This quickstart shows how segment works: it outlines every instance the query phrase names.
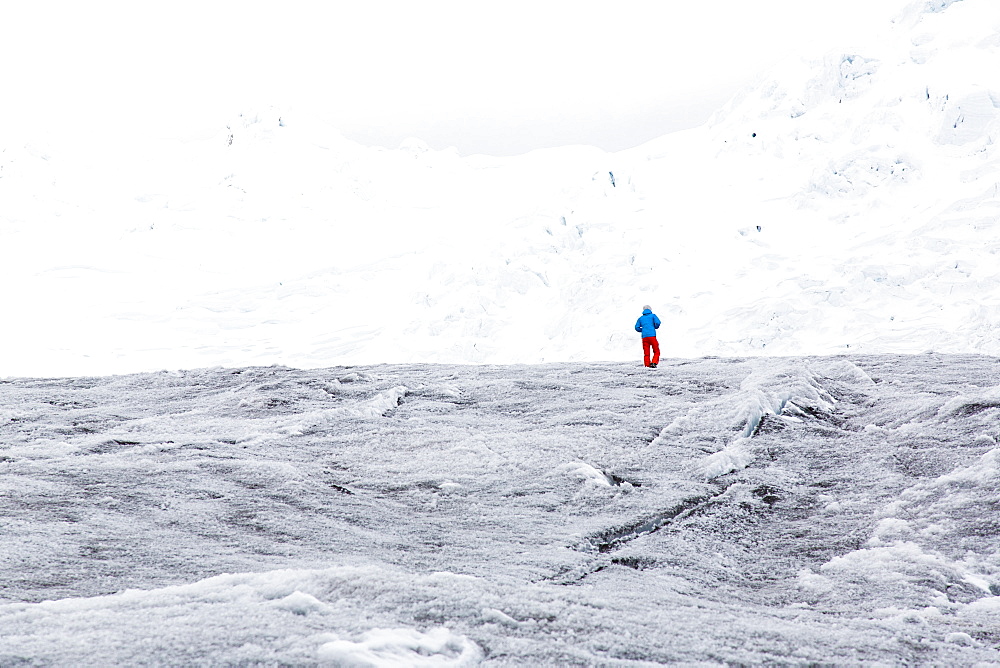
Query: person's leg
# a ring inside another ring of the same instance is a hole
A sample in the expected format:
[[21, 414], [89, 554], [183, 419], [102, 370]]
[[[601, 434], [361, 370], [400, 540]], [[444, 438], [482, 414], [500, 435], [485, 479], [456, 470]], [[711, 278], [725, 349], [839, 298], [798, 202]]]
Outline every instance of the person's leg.
[[654, 336], [655, 337], [649, 337], [652, 339], [651, 343], [653, 354], [651, 362], [653, 365], [657, 365], [659, 361], [660, 355], [660, 351], [658, 343], [658, 339]]
[[651, 362], [651, 358], [650, 353], [651, 351], [652, 341], [655, 341], [655, 337], [643, 337], [642, 341], [644, 356], [644, 366], [649, 367]]

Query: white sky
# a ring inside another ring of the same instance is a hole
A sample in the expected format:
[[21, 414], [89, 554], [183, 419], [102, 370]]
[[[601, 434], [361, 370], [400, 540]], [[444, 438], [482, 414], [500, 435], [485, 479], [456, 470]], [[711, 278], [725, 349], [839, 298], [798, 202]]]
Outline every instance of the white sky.
[[547, 146], [587, 142], [614, 151], [702, 122], [740, 88], [782, 56], [854, 43], [860, 36], [882, 28], [906, 0], [666, 0], [615, 3], [608, 0], [466, 2], [305, 2], [297, 1], [41, 2], [8, 3], [0, 29], [0, 123], [0, 138], [72, 137], [107, 147], [140, 134], [187, 138], [214, 134], [238, 113], [268, 106], [319, 115], [354, 140], [393, 147], [408, 136], [420, 136], [436, 149], [456, 146], [461, 153], [511, 154]]

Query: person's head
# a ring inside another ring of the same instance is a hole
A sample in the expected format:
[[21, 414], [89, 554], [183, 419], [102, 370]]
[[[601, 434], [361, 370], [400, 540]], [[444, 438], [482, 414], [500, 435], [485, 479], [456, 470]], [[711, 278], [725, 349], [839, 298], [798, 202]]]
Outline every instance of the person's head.
[[645, 305], [641, 308], [645, 311], [646, 310], [651, 310], [651, 309], [650, 305], [646, 304], [648, 305]]

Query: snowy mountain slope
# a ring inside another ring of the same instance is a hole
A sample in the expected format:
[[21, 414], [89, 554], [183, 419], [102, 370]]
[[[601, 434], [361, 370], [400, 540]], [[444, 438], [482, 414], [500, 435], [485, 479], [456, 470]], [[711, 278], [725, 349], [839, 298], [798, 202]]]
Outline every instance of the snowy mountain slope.
[[[996, 254], [1000, 248], [997, 189], [999, 165], [994, 145], [1000, 125], [996, 79], [1000, 57], [995, 36], [1000, 25], [1000, 12], [994, 3], [967, 0], [942, 8], [940, 3], [912, 4], [881, 41], [850, 52], [829, 54], [820, 62], [791, 61], [776, 69], [760, 86], [729, 103], [696, 141], [707, 155], [692, 165], [697, 176], [684, 180], [675, 195], [690, 220], [726, 228], [740, 227], [745, 241], [733, 283], [747, 288], [740, 303], [719, 303], [710, 324], [693, 323], [691, 334], [712, 349], [832, 352], [848, 348], [911, 351], [928, 348], [995, 352], [998, 297]], [[652, 159], [641, 180], [651, 183], [677, 183], [683, 174]], [[665, 136], [647, 155], [689, 155], [688, 146], [676, 146]], [[728, 202], [707, 208], [700, 203], [716, 189]], [[698, 199], [684, 199], [692, 190]]]
[[0, 382], [0, 518], [0, 664], [109, 665], [133, 664], [450, 665], [647, 665], [651, 663], [830, 664], [971, 664], [996, 660], [1000, 565], [996, 527], [1000, 386], [995, 359], [976, 356], [915, 355], [793, 358], [666, 360], [656, 375], [629, 363], [478, 366], [410, 365], [323, 369], [247, 368]]
[[613, 155], [582, 146], [552, 149], [504, 159], [432, 151], [415, 139], [392, 151], [363, 148], [303, 115], [277, 108], [235, 116], [210, 142], [165, 145], [143, 137], [123, 137], [123, 146], [5, 144], [0, 172], [0, 231], [12, 251], [0, 277], [14, 289], [7, 304], [19, 323], [6, 331], [0, 369], [7, 375], [51, 375], [276, 363], [305, 367], [380, 361], [513, 362], [635, 359], [637, 345], [630, 325], [647, 302], [666, 320], [663, 341], [672, 354], [826, 354], [853, 350], [899, 352], [941, 351], [998, 353], [1000, 312], [997, 137], [1000, 9], [990, 0], [909, 3], [881, 40], [814, 59], [789, 60], [727, 106], [710, 124]]

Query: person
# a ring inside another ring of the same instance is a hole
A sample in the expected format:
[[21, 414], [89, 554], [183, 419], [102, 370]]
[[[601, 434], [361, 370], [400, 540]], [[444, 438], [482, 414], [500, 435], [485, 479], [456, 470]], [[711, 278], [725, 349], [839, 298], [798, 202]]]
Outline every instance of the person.
[[635, 325], [635, 330], [641, 333], [644, 356], [644, 366], [652, 368], [656, 368], [660, 357], [660, 352], [656, 335], [656, 330], [660, 327], [661, 323], [660, 319], [653, 313], [649, 305], [644, 305], [642, 314], [638, 319]]

